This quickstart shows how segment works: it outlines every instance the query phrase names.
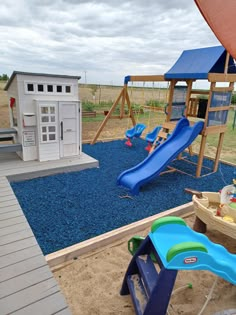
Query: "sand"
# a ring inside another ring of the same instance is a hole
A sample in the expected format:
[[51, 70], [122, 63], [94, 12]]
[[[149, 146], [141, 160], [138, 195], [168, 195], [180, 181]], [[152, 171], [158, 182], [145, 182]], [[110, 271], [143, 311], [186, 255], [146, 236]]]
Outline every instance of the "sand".
[[[127, 240], [134, 235], [131, 235], [123, 239], [85, 255], [79, 257], [75, 260], [66, 263], [54, 269], [54, 275], [57, 280], [73, 314], [76, 315], [96, 315], [117, 314], [134, 315], [134, 311], [130, 296], [120, 296], [119, 293], [125, 272], [129, 263], [131, 256], [127, 249]], [[185, 315], [190, 315], [198, 314], [206, 300], [216, 278], [217, 280], [211, 299], [202, 315], [208, 315], [213, 314], [219, 311], [231, 309], [236, 309], [236, 287], [208, 271], [180, 271], [179, 270], [174, 289], [184, 287], [172, 295], [168, 311], [170, 315], [179, 314]], [[236, 244], [235, 240], [209, 228], [206, 234], [212, 241], [223, 245], [232, 253], [236, 253]], [[192, 227], [194, 220], [194, 215], [192, 215], [184, 220]], [[137, 234], [145, 237], [149, 230], [144, 230]], [[188, 283], [192, 283], [192, 289], [188, 288]]]

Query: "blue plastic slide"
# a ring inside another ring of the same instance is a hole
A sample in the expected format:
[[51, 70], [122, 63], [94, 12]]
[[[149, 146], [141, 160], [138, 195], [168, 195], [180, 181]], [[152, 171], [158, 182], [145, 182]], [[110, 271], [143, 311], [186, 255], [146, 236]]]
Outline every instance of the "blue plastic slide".
[[164, 217], [155, 221], [152, 226], [152, 231], [148, 234], [165, 268], [173, 270], [208, 270], [214, 273], [233, 284], [236, 285], [236, 271], [235, 267], [236, 261], [236, 255], [228, 252], [225, 247], [210, 241], [205, 235], [195, 232], [186, 224], [184, 220], [178, 217]]
[[191, 127], [187, 118], [182, 118], [177, 124], [173, 132], [166, 141], [156, 148], [147, 158], [137, 165], [130, 169], [125, 171], [120, 174], [117, 180], [117, 184], [126, 187], [130, 190], [133, 195], [137, 195], [141, 186], [149, 182], [163, 171], [173, 159], [175, 159], [178, 155], [180, 153], [189, 146], [200, 133], [204, 125], [202, 121], [197, 122]]

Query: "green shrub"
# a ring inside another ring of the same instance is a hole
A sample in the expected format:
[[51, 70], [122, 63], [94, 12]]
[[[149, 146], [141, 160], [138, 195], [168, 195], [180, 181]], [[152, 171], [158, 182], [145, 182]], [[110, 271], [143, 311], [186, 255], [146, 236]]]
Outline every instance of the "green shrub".
[[208, 99], [208, 95], [202, 94], [203, 95], [198, 95], [197, 98], [200, 99]]
[[236, 104], [236, 94], [233, 94], [231, 100], [231, 104]]
[[164, 107], [165, 105], [166, 104], [162, 101], [158, 100], [149, 100], [147, 101], [146, 101], [145, 105], [152, 107]]
[[83, 101], [82, 104], [82, 110], [85, 111], [93, 111], [95, 107], [94, 103], [93, 103], [89, 101]]

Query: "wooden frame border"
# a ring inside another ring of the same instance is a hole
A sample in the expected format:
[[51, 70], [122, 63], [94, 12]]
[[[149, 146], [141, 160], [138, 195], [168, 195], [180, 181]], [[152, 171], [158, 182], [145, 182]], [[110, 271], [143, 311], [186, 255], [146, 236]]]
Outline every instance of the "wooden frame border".
[[50, 267], [55, 267], [68, 261], [76, 258], [91, 251], [96, 249], [110, 244], [128, 235], [134, 234], [139, 231], [151, 226], [152, 222], [159, 218], [170, 215], [180, 216], [188, 214], [194, 211], [193, 204], [194, 203], [190, 202], [180, 206], [163, 212], [136, 222], [130, 224], [98, 236], [77, 244], [70, 246], [66, 248], [53, 253], [49, 254], [45, 256], [46, 260]]

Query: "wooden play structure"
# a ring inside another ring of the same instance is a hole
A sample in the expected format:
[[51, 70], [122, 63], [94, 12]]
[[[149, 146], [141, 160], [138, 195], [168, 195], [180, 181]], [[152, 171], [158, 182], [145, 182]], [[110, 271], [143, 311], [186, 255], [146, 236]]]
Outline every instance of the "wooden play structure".
[[[203, 48], [184, 51], [170, 70], [164, 75], [125, 76], [124, 85], [118, 97], [100, 126], [91, 144], [95, 143], [109, 119], [120, 119], [127, 118], [131, 120], [134, 127], [136, 122], [129, 96], [128, 87], [128, 82], [169, 82], [169, 90], [168, 101], [166, 107], [166, 119], [162, 126], [162, 130], [159, 133], [156, 141], [160, 138], [166, 138], [169, 133], [174, 129], [177, 121], [184, 116], [193, 123], [199, 120], [204, 121], [204, 127], [201, 133], [201, 141], [195, 177], [200, 177], [203, 165], [204, 153], [208, 136], [213, 134], [218, 135], [218, 142], [216, 154], [214, 160], [213, 172], [217, 172], [225, 132], [227, 129], [227, 118], [230, 107], [231, 97], [236, 79], [236, 70], [233, 59], [221, 45], [215, 47]], [[197, 80], [207, 80], [210, 85], [209, 90], [199, 90], [193, 89], [193, 83]], [[114, 115], [114, 111], [119, 106], [120, 110], [119, 115]]]

